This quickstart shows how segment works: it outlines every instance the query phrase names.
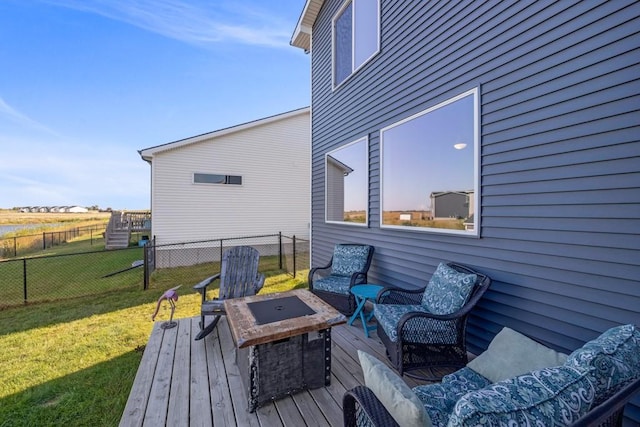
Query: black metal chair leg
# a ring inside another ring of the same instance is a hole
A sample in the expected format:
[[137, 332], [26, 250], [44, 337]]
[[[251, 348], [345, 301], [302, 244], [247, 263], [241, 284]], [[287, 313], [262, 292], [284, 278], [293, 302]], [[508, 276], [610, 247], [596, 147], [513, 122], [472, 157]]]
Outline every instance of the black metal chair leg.
[[201, 330], [195, 338], [195, 340], [199, 340], [205, 337], [214, 330], [221, 316], [217, 315], [218, 316], [215, 316], [211, 323]]

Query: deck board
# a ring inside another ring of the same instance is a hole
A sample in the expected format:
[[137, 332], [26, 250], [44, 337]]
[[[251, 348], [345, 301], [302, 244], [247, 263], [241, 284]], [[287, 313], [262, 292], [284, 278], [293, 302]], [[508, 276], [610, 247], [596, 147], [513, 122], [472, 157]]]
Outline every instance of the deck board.
[[[362, 383], [363, 379], [357, 355], [357, 349], [366, 351], [385, 361], [384, 348], [374, 331], [366, 338], [358, 321], [353, 326], [341, 325], [332, 328], [332, 380], [329, 386], [298, 393], [258, 408], [254, 414], [247, 411], [247, 399], [238, 368], [235, 362], [235, 346], [226, 318], [222, 318], [216, 330], [203, 340], [195, 341], [195, 336], [199, 330], [199, 317], [178, 320], [178, 327], [165, 330], [160, 327], [161, 322], [156, 322], [151, 333], [120, 422], [120, 427], [161, 426], [248, 426], [265, 427], [288, 426], [342, 426], [342, 396], [346, 390]], [[412, 386], [416, 384], [415, 380], [406, 377], [407, 383]]]

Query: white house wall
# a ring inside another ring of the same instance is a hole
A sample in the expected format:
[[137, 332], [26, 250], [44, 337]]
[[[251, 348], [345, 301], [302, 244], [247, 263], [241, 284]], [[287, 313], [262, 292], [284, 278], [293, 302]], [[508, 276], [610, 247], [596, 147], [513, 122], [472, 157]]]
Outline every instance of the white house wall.
[[[152, 232], [159, 244], [279, 233], [308, 239], [309, 233], [310, 202], [309, 183], [310, 123], [308, 110], [300, 114], [230, 133], [154, 154], [152, 164]], [[193, 172], [202, 173], [242, 176], [242, 185], [193, 184]]]

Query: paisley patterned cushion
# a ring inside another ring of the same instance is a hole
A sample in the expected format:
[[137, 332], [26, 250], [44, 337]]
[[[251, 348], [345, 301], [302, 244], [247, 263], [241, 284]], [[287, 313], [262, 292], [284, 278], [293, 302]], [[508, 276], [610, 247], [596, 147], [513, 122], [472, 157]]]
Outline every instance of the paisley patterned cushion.
[[420, 305], [387, 304], [374, 304], [374, 308], [373, 310], [374, 316], [387, 335], [393, 342], [397, 342], [398, 334], [397, 327], [399, 322], [403, 315], [410, 312], [429, 312], [424, 306]]
[[350, 277], [340, 276], [335, 276], [331, 275], [324, 278], [318, 279], [313, 281], [313, 288], [315, 289], [341, 294], [348, 295], [350, 292], [349, 288], [350, 284]]
[[427, 412], [431, 419], [433, 426], [439, 426], [443, 427], [447, 425], [451, 413], [456, 402], [464, 395], [471, 391], [478, 390], [490, 384], [490, 381], [469, 368], [463, 368], [455, 372], [444, 377], [441, 384], [433, 384], [414, 387], [413, 391], [422, 402]]
[[616, 326], [608, 330], [598, 337], [571, 353], [565, 365], [573, 368], [587, 370], [590, 377], [599, 390], [596, 405], [605, 400], [617, 391], [617, 388], [627, 382], [640, 376], [640, 331], [632, 324]]
[[335, 246], [332, 263], [332, 275], [345, 276], [351, 276], [353, 273], [363, 271], [366, 265], [370, 249], [370, 246], [366, 245], [341, 245], [339, 244]]
[[477, 279], [477, 274], [471, 274], [461, 273], [443, 263], [440, 263], [431, 278], [426, 288], [423, 296], [422, 303], [430, 313], [443, 315], [450, 314], [460, 309], [466, 302], [470, 294]]
[[535, 371], [493, 384], [480, 390], [470, 392], [461, 398], [456, 404], [449, 420], [449, 426], [500, 426], [517, 425], [544, 426], [561, 426], [570, 425], [589, 411], [595, 399], [596, 391], [587, 372], [566, 366], [558, 366]]

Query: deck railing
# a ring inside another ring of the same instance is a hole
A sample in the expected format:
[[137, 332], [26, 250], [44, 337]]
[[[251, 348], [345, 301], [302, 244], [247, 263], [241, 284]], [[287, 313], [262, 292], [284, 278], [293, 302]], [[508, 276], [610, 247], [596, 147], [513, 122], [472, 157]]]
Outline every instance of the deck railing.
[[132, 232], [143, 231], [147, 231], [151, 229], [151, 211], [113, 211], [109, 223], [109, 229], [116, 231], [128, 231]]

